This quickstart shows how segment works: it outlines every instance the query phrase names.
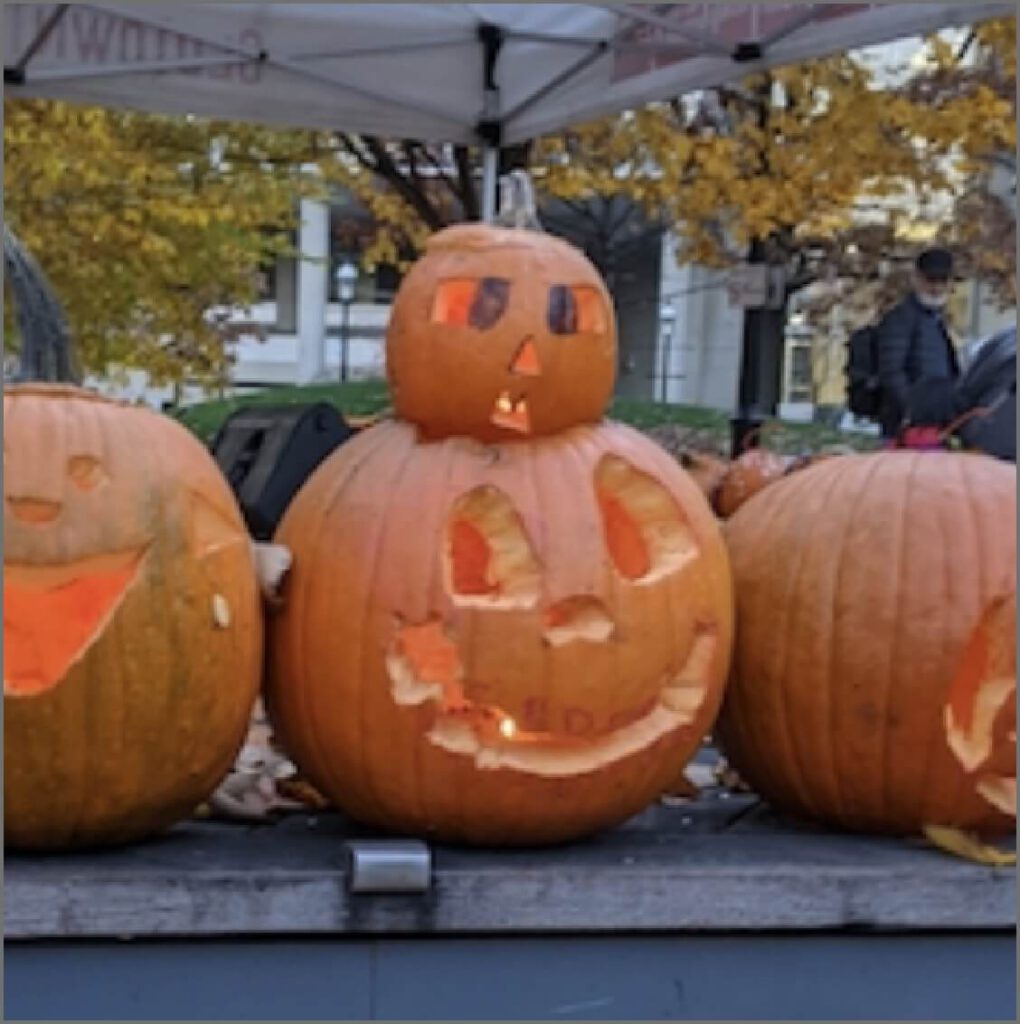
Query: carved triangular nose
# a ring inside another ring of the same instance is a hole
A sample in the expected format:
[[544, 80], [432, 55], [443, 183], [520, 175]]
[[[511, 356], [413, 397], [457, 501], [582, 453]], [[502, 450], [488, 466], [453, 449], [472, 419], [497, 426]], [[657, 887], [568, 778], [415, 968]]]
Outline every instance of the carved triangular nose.
[[510, 367], [510, 371], [515, 374], [525, 376], [541, 376], [541, 366], [537, 349], [531, 338], [527, 338], [520, 345]]

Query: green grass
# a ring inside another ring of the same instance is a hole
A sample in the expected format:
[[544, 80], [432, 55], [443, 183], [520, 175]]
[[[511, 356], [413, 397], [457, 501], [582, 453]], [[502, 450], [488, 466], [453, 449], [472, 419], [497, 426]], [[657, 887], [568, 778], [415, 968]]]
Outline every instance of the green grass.
[[608, 412], [609, 418], [626, 423], [638, 429], [644, 429], [667, 424], [677, 424], [685, 427], [710, 433], [725, 432], [729, 431], [729, 415], [718, 410], [702, 407], [671, 404], [635, 399], [616, 398], [611, 402]]
[[285, 405], [324, 402], [334, 405], [346, 414], [359, 416], [377, 413], [389, 406], [389, 395], [385, 380], [372, 380], [343, 383], [271, 388], [261, 392], [201, 403], [185, 407], [173, 415], [206, 443], [210, 442], [221, 425], [232, 413], [245, 406], [260, 405]]
[[[201, 403], [179, 410], [174, 416], [208, 444], [225, 419], [239, 408], [251, 405], [287, 405], [322, 401], [330, 403], [349, 415], [371, 415], [387, 409], [391, 405], [386, 381], [372, 380], [344, 383], [272, 388], [258, 393]], [[611, 401], [608, 416], [643, 430], [672, 424], [716, 439], [722, 451], [728, 450], [730, 429], [729, 414], [714, 409], [631, 399], [618, 398]], [[872, 438], [846, 434], [818, 424], [778, 423], [769, 427], [764, 438], [766, 446], [785, 452], [816, 450], [830, 445], [841, 444], [866, 449], [876, 446]]]

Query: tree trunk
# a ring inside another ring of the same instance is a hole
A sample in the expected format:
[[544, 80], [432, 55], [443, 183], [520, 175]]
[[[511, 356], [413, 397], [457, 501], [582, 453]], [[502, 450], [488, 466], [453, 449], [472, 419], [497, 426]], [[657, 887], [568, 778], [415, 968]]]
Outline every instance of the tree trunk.
[[[738, 408], [732, 422], [732, 450], [734, 458], [748, 446], [756, 444], [756, 436], [747, 441], [747, 435], [757, 427], [769, 416], [775, 414], [782, 395], [783, 368], [785, 351], [785, 330], [787, 315], [787, 297], [784, 292], [782, 308], [776, 309], [746, 309], [744, 315], [741, 362], [738, 392]], [[753, 239], [747, 260], [752, 264], [766, 264], [767, 244], [763, 239]]]

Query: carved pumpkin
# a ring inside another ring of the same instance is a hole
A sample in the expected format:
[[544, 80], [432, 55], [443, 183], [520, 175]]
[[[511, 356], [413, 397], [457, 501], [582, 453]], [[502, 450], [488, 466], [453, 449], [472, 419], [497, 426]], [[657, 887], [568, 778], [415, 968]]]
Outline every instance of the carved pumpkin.
[[126, 841], [149, 834], [188, 814], [226, 773], [244, 737], [261, 667], [261, 614], [248, 538], [233, 496], [209, 455], [183, 427], [148, 410], [121, 405], [72, 386], [28, 383], [7, 388], [4, 397], [4, 791], [6, 844], [13, 847], [54, 848]]
[[308, 481], [289, 508], [275, 539], [295, 552], [283, 608], [273, 619], [267, 708], [288, 752], [315, 786], [355, 817], [385, 827], [457, 841], [512, 844], [564, 840], [613, 824], [640, 810], [675, 778], [701, 741], [717, 710], [731, 649], [732, 597], [726, 553], [715, 519], [695, 484], [660, 447], [625, 426], [608, 423], [524, 442], [487, 445], [463, 437], [423, 444], [411, 424], [392, 422], [375, 426], [333, 453]]
[[612, 303], [599, 274], [582, 253], [569, 244], [540, 232], [469, 223], [448, 228], [431, 237], [424, 255], [408, 272], [394, 300], [387, 336], [387, 370], [396, 412], [431, 439], [466, 434], [485, 440], [539, 437], [601, 418], [615, 383], [616, 333]]
[[991, 832], [1012, 830], [1015, 740], [1009, 709], [1015, 706], [1016, 468], [985, 456], [896, 452], [830, 459], [775, 483], [728, 521], [725, 532], [733, 563], [738, 623], [732, 674], [717, 732], [734, 767], [753, 787], [778, 806], [850, 829], [912, 834], [929, 824]]
[[1005, 814], [1015, 817], [1017, 798], [1016, 775], [1016, 643], [1017, 609], [1016, 594], [1012, 593], [992, 603], [972, 633], [952, 685], [944, 713], [949, 746], [960, 765], [974, 781], [978, 794]]

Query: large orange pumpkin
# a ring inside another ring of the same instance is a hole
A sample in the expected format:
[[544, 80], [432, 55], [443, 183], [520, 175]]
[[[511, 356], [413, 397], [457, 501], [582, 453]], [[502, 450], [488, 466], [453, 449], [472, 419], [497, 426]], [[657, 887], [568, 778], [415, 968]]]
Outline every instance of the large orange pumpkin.
[[57, 384], [27, 384], [7, 388], [4, 397], [4, 783], [5, 841], [10, 847], [55, 848], [126, 841], [149, 834], [188, 814], [225, 775], [244, 737], [261, 667], [261, 614], [248, 536], [231, 492], [207, 452], [182, 426], [147, 410], [108, 401], [79, 388]]
[[717, 731], [737, 772], [776, 805], [850, 829], [914, 834], [927, 824], [972, 828], [990, 833], [1012, 829], [1015, 810], [1015, 725], [1007, 711], [1015, 707], [1016, 475], [1014, 466], [978, 455], [896, 452], [830, 459], [774, 483], [730, 519], [725, 532], [732, 558], [738, 613], [733, 670]]
[[380, 423], [339, 449], [323, 463], [291, 504], [275, 539], [295, 553], [283, 608], [273, 619], [267, 706], [287, 751], [320, 790], [357, 818], [388, 828], [458, 841], [513, 844], [568, 839], [620, 821], [644, 807], [674, 779], [700, 743], [718, 708], [731, 650], [732, 596], [726, 553], [715, 519], [696, 485], [659, 446], [626, 427], [608, 423], [523, 442], [487, 445], [464, 437], [423, 443], [411, 424]]
[[432, 236], [423, 257], [408, 272], [394, 300], [387, 337], [387, 370], [396, 412], [431, 439], [463, 434], [494, 441], [548, 435], [575, 425], [599, 421], [612, 392], [616, 366], [616, 332], [612, 304], [599, 273], [579, 250], [555, 237], [536, 231], [469, 223], [448, 228]]

